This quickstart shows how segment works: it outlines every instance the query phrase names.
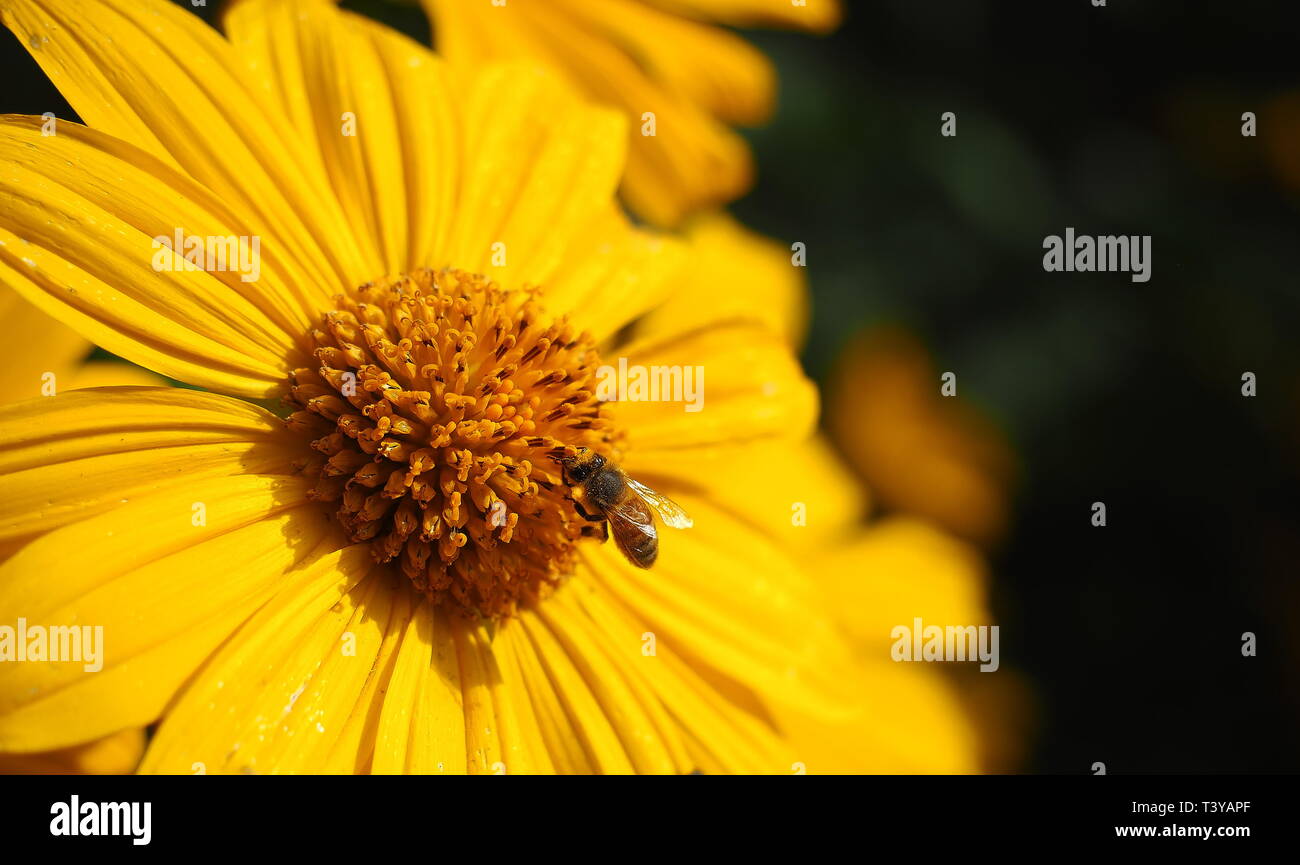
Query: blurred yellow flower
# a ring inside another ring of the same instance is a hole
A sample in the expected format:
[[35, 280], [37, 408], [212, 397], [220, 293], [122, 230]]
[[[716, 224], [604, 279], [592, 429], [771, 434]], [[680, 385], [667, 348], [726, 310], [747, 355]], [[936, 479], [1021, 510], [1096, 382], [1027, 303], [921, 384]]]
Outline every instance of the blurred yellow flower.
[[9, 353], [5, 387], [0, 390], [0, 404], [52, 394], [67, 389], [121, 385], [162, 384], [162, 379], [138, 367], [110, 360], [85, 360], [94, 346], [72, 329], [39, 310], [6, 285], [0, 285], [0, 321], [4, 321], [8, 338], [7, 348]]
[[753, 166], [747, 145], [729, 126], [759, 124], [769, 116], [776, 98], [775, 72], [765, 56], [739, 36], [717, 25], [785, 27], [823, 34], [839, 25], [839, 0], [810, 0], [798, 4], [783, 0], [587, 0], [421, 0], [432, 20], [434, 44], [454, 65], [475, 69], [488, 59], [533, 60], [553, 67], [599, 103], [616, 107], [629, 118], [629, 153], [623, 196], [640, 217], [658, 225], [675, 226], [691, 213], [708, 210], [741, 196], [752, 184]]
[[[631, 228], [612, 204], [627, 142], [619, 116], [578, 103], [547, 74], [524, 68], [489, 68], [456, 87], [440, 59], [414, 42], [318, 0], [228, 3], [223, 37], [164, 0], [3, 0], [0, 15], [85, 120], [43, 137], [38, 117], [0, 120], [0, 280], [118, 355], [215, 392], [152, 388], [75, 391], [9, 406], [0, 417], [0, 538], [29, 541], [0, 568], [0, 607], [36, 623], [93, 622], [110, 635], [102, 672], [56, 663], [0, 665], [0, 749], [35, 752], [72, 746], [162, 718], [143, 770], [450, 772], [789, 772], [797, 759], [768, 706], [832, 721], [855, 711], [853, 657], [790, 551], [718, 496], [690, 460], [708, 451], [739, 460], [765, 441], [803, 454], [817, 402], [782, 333], [724, 303], [716, 318], [637, 322], [679, 292], [701, 293], [679, 246]], [[665, 537], [653, 573], [633, 567], [580, 516], [555, 459], [577, 447], [592, 448], [682, 502], [696, 525]], [[707, 369], [707, 406], [693, 415], [674, 403], [596, 401], [592, 376], [610, 360]], [[260, 238], [260, 275], [180, 266], [152, 241], [180, 229], [197, 238]], [[238, 398], [284, 397], [294, 410], [287, 422]], [[781, 476], [769, 463], [749, 463], [751, 475]]]
[[882, 327], [859, 336], [845, 348], [827, 385], [827, 429], [850, 464], [860, 473], [882, 507], [930, 519], [960, 536], [986, 545], [996, 543], [1006, 531], [1009, 505], [1008, 492], [1016, 473], [1014, 457], [998, 429], [960, 397], [942, 397], [940, 375], [922, 344], [903, 328]]

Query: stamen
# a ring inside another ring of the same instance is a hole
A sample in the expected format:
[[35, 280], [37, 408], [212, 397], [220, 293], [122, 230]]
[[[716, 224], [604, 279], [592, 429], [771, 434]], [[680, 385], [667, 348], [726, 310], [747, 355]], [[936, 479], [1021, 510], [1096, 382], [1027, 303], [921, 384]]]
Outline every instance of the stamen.
[[337, 518], [353, 541], [367, 541], [376, 560], [394, 565], [435, 603], [448, 603], [469, 614], [497, 619], [512, 614], [521, 601], [537, 599], [573, 569], [575, 540], [590, 535], [590, 524], [578, 516], [553, 456], [567, 447], [588, 447], [610, 455], [620, 439], [595, 396], [595, 374], [601, 363], [590, 335], [576, 334], [564, 317], [548, 323], [537, 289], [509, 293], [484, 277], [458, 270], [419, 270], [397, 278], [371, 283], [336, 299], [338, 305], [312, 333], [320, 368], [293, 371], [290, 426], [315, 436], [303, 470], [319, 474], [312, 498], [335, 505]]

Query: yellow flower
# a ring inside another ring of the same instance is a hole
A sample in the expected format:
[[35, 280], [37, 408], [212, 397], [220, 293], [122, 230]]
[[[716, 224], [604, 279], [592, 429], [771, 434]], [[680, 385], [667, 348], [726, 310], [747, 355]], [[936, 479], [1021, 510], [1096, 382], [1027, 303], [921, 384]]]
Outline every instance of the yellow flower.
[[941, 395], [941, 378], [924, 347], [913, 335], [899, 328], [885, 327], [859, 335], [845, 350], [827, 388], [827, 427], [835, 442], [884, 507], [930, 519], [961, 537], [991, 545], [1004, 535], [1008, 517], [1008, 491], [1016, 472], [1014, 458], [1001, 433], [966, 401]]
[[567, 79], [600, 103], [616, 107], [629, 118], [630, 145], [623, 194], [628, 203], [642, 218], [659, 225], [676, 225], [689, 214], [721, 205], [743, 194], [751, 185], [753, 170], [747, 145], [728, 125], [755, 125], [767, 119], [775, 100], [775, 73], [766, 57], [742, 38], [717, 25], [791, 27], [813, 32], [828, 32], [840, 22], [839, 0], [808, 0], [803, 5], [777, 0], [515, 0], [500, 5], [487, 0], [422, 0], [433, 25], [434, 44], [455, 65], [473, 69], [488, 59], [532, 59], [561, 71]]
[[[1009, 489], [1017, 472], [1014, 457], [1002, 436], [971, 404], [940, 396], [940, 377], [923, 345], [909, 331], [889, 325], [864, 332], [849, 343], [832, 374], [827, 397], [827, 428], [838, 450], [865, 481], [876, 501], [894, 514], [852, 529], [812, 561], [833, 611], [861, 657], [878, 661], [888, 658], [890, 629], [921, 618], [924, 622], [958, 626], [994, 624], [985, 602], [988, 578], [984, 553], [970, 541], [989, 546], [1003, 537], [1007, 526]], [[923, 712], [934, 728], [915, 723], [906, 730], [931, 746], [910, 753], [920, 768], [1014, 770], [1021, 764], [1034, 715], [1029, 689], [1021, 674], [1005, 663], [991, 675], [959, 667], [885, 663], [875, 674], [899, 679], [893, 706], [924, 694], [931, 711]], [[867, 694], [880, 694], [883, 684], [865, 685]], [[878, 764], [882, 757], [865, 754]]]
[[[452, 772], [790, 771], [796, 759], [765, 706], [793, 704], [823, 719], [844, 717], [851, 656], [822, 611], [817, 591], [783, 547], [733, 510], [690, 461], [701, 453], [739, 453], [764, 440], [783, 442], [788, 460], [750, 464], [753, 476], [798, 471], [817, 400], [783, 338], [757, 317], [724, 307], [717, 319], [654, 320], [643, 315], [679, 292], [702, 293], [676, 246], [631, 228], [612, 204], [626, 145], [621, 117], [578, 103], [545, 72], [493, 67], [453, 87], [442, 61], [416, 43], [318, 0], [229, 3], [222, 36], [164, 0], [0, 0], [0, 14], [86, 122], [43, 137], [38, 117], [0, 121], [0, 280], [112, 352], [216, 393], [157, 388], [81, 390], [7, 407], [0, 417], [0, 539], [27, 543], [0, 568], [0, 609], [33, 623], [103, 626], [103, 670], [87, 675], [79, 664], [0, 664], [0, 751], [60, 749], [162, 718], [142, 770]], [[585, 445], [681, 502], [696, 525], [664, 536], [654, 570], [635, 569], [578, 514], [556, 458]], [[592, 389], [601, 364], [626, 358], [631, 364], [705, 368], [707, 404], [695, 414], [676, 402], [599, 402]], [[185, 266], [154, 239], [184, 237], [259, 239], [261, 273]], [[235, 397], [288, 399], [288, 421]]]

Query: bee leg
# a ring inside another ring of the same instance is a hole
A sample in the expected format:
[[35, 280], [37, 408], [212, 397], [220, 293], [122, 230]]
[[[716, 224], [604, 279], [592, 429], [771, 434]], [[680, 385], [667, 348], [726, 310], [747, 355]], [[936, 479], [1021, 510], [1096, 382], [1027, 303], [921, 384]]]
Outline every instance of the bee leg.
[[582, 529], [582, 536], [597, 538], [603, 543], [608, 540], [608, 524], [602, 521], [599, 525], [585, 526]]
[[585, 519], [591, 522], [604, 522], [605, 518], [603, 515], [597, 516], [590, 514], [583, 508], [581, 504], [576, 501], [571, 499], [578, 514]]

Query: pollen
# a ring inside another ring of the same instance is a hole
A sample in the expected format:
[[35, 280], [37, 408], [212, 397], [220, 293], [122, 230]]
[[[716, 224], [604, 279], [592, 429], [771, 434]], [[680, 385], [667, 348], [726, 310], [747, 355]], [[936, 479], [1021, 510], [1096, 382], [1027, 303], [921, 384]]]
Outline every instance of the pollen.
[[484, 276], [453, 269], [421, 271], [370, 283], [340, 298], [311, 336], [319, 367], [292, 372], [289, 426], [311, 437], [311, 454], [301, 462], [303, 471], [319, 476], [311, 497], [330, 506], [351, 541], [368, 543], [375, 560], [400, 570], [427, 598], [473, 616], [495, 619], [513, 614], [520, 604], [539, 600], [573, 570], [578, 539], [595, 535], [593, 524], [578, 515], [555, 457], [584, 446], [606, 454], [616, 451], [621, 437], [594, 392], [600, 358], [590, 334], [577, 332], [565, 318], [547, 319], [538, 288], [508, 292]]

